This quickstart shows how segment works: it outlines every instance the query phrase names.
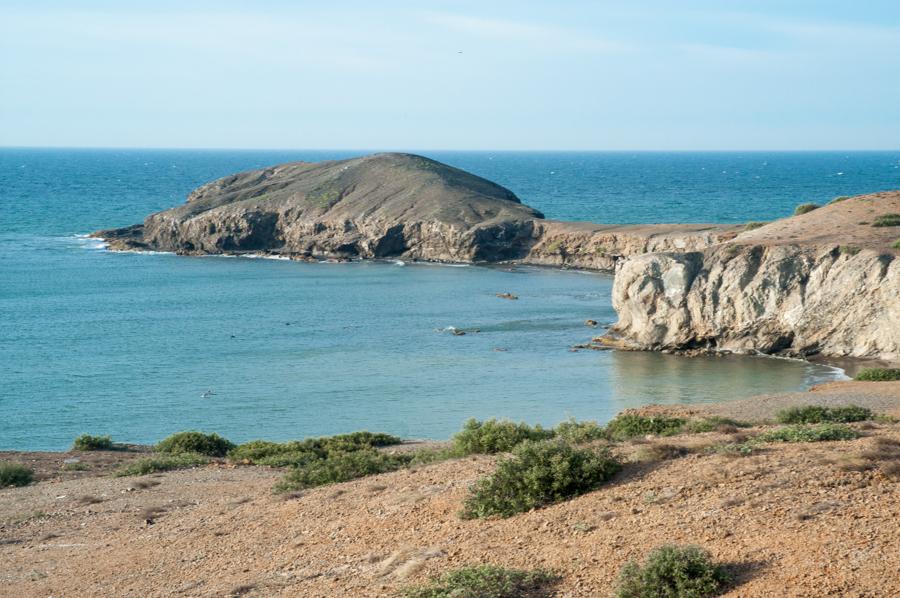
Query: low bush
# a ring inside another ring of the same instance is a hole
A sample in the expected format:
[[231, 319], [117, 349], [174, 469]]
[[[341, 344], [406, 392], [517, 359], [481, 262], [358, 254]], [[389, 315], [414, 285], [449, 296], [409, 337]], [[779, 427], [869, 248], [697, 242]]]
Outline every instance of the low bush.
[[234, 462], [278, 467], [301, 464], [311, 459], [324, 458], [328, 453], [337, 451], [350, 452], [364, 448], [373, 448], [403, 443], [401, 438], [387, 434], [363, 432], [307, 439], [302, 441], [292, 441], [280, 443], [260, 440], [251, 441], [238, 446], [228, 451], [228, 459]]
[[858, 254], [861, 250], [860, 246], [852, 245], [841, 245], [838, 249], [840, 254], [843, 255], [853, 256]]
[[532, 427], [524, 423], [516, 423], [509, 421], [492, 419], [481, 422], [473, 418], [465, 422], [463, 429], [453, 437], [454, 447], [462, 454], [493, 454], [510, 451], [516, 446], [525, 441], [535, 441], [549, 438], [553, 436], [553, 431], [544, 429], [539, 425]]
[[711, 446], [707, 447], [707, 451], [711, 453], [724, 455], [731, 457], [742, 457], [752, 455], [758, 448], [758, 442], [751, 440], [745, 441], [735, 441]]
[[549, 572], [542, 570], [527, 571], [486, 565], [458, 569], [445, 574], [425, 585], [405, 589], [402, 594], [407, 598], [513, 598], [528, 597], [537, 598], [551, 595], [552, 586], [559, 582], [559, 577]]
[[615, 440], [620, 440], [647, 435], [668, 436], [680, 433], [684, 429], [686, 419], [660, 416], [619, 415], [608, 423], [606, 427], [606, 432], [609, 437]]
[[86, 463], [78, 462], [73, 462], [69, 463], [65, 463], [61, 466], [61, 470], [66, 471], [86, 471], [91, 469], [90, 465]]
[[196, 453], [178, 453], [154, 456], [140, 459], [117, 470], [114, 475], [118, 477], [146, 475], [152, 473], [188, 468], [206, 464], [210, 461], [203, 455]]
[[900, 226], [900, 214], [896, 213], [891, 213], [878, 216], [873, 220], [871, 226], [876, 227], [889, 227]]
[[409, 465], [413, 458], [413, 454], [391, 454], [369, 447], [347, 452], [336, 451], [328, 454], [323, 458], [309, 460], [293, 467], [275, 487], [275, 492], [287, 492], [301, 490], [308, 488], [347, 481], [366, 476], [397, 470]]
[[830, 204], [839, 203], [844, 201], [848, 199], [852, 196], [838, 196], [829, 202]]
[[891, 246], [894, 249], [900, 250], [900, 239], [894, 241]]
[[686, 447], [671, 444], [661, 443], [650, 443], [650, 444], [639, 446], [635, 453], [635, 457], [637, 461], [656, 462], [678, 458], [686, 455], [690, 453], [690, 449]]
[[729, 430], [735, 428], [740, 428], [749, 427], [748, 423], [742, 422], [728, 418], [717, 416], [711, 416], [698, 419], [693, 419], [688, 421], [684, 424], [683, 431], [690, 433], [702, 433], [716, 431]]
[[900, 368], [869, 368], [861, 370], [855, 377], [855, 380], [860, 381], [895, 381], [900, 380]]
[[802, 215], [818, 209], [820, 206], [814, 203], [805, 203], [799, 205], [795, 208], [794, 215]]
[[845, 424], [823, 423], [812, 425], [790, 425], [765, 432], [758, 437], [762, 442], [809, 442], [851, 440], [859, 437], [859, 432]]
[[715, 596], [721, 594], [730, 579], [724, 567], [713, 562], [708, 552], [696, 546], [665, 545], [651, 551], [643, 566], [630, 561], [621, 571], [615, 593], [616, 598], [699, 598]]
[[754, 230], [770, 223], [767, 221], [750, 221], [745, 224], [744, 229], [746, 231]]
[[553, 430], [554, 436], [575, 444], [582, 444], [607, 437], [604, 428], [594, 421], [578, 421], [572, 418], [557, 425]]
[[0, 488], [11, 487], [16, 487], [27, 486], [33, 481], [34, 473], [31, 469], [22, 465], [14, 463], [8, 463], [0, 462]]
[[73, 450], [84, 451], [109, 450], [113, 448], [113, 444], [110, 436], [94, 436], [86, 434], [82, 434], [75, 439], [73, 445]]
[[505, 517], [575, 497], [595, 489], [621, 469], [620, 463], [604, 448], [576, 448], [561, 440], [546, 440], [542, 441], [526, 441], [515, 448], [511, 457], [500, 462], [493, 474], [476, 482], [466, 500], [461, 515], [465, 518]]
[[844, 423], [870, 420], [873, 416], [872, 411], [867, 408], [850, 405], [841, 407], [806, 406], [790, 408], [776, 412], [776, 421], [783, 424], [812, 424], [828, 422]]
[[194, 453], [211, 457], [224, 457], [236, 445], [216, 434], [207, 434], [195, 431], [185, 431], [171, 435], [156, 445], [155, 450], [162, 453]]

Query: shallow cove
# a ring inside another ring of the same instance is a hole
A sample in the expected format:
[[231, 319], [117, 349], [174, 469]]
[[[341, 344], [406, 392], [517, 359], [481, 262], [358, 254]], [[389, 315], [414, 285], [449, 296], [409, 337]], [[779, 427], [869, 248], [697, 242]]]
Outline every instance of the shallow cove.
[[[63, 449], [82, 432], [109, 433], [119, 439], [149, 444], [181, 428], [216, 431], [236, 441], [258, 438], [285, 439], [365, 429], [386, 431], [408, 437], [446, 438], [468, 417], [511, 417], [552, 425], [568, 416], [605, 420], [622, 409], [650, 402], [718, 401], [762, 392], [801, 388], [836, 375], [827, 367], [767, 358], [685, 358], [656, 354], [584, 351], [571, 353], [569, 347], [600, 331], [584, 326], [586, 318], [609, 324], [615, 317], [610, 305], [611, 276], [533, 268], [493, 268], [381, 263], [311, 264], [274, 260], [118, 253], [90, 249], [94, 241], [75, 238], [47, 243], [40, 262], [23, 263], [12, 292], [23, 307], [16, 316], [21, 350], [8, 352], [0, 447], [22, 449]], [[515, 302], [494, 296], [506, 290], [520, 296]], [[44, 288], [40, 281], [54, 278], [53, 289]], [[463, 336], [452, 335], [450, 326], [468, 332]]]
[[[605, 420], [623, 408], [649, 402], [714, 401], [772, 391], [799, 389], [837, 374], [833, 368], [765, 358], [687, 358], [654, 354], [568, 351], [603, 330], [584, 327], [584, 319], [612, 323], [609, 276], [531, 268], [513, 269], [386, 264], [305, 264], [286, 261], [119, 254], [96, 250], [96, 241], [74, 237], [79, 233], [137, 222], [150, 212], [180, 204], [196, 185], [229, 173], [292, 160], [349, 157], [345, 152], [238, 152], [3, 149], [0, 160], [0, 449], [65, 449], [79, 433], [110, 434], [120, 441], [153, 442], [174, 431], [192, 428], [219, 432], [237, 441], [258, 437], [284, 439], [369, 428], [414, 437], [448, 437], [469, 417], [503, 416], [551, 425], [569, 416]], [[621, 223], [706, 221], [740, 222], [789, 214], [796, 203], [895, 187], [900, 153], [708, 154], [432, 153], [428, 155], [504, 184], [549, 217]], [[449, 326], [481, 329], [461, 337], [438, 331]], [[502, 291], [520, 295], [518, 302], [495, 298]]]

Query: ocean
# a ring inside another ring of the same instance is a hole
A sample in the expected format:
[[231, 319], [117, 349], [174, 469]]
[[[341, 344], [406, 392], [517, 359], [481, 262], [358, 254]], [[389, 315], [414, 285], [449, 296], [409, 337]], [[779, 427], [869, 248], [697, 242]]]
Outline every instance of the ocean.
[[[569, 351], [616, 320], [610, 302], [610, 275], [525, 267], [483, 267], [386, 263], [312, 264], [274, 260], [107, 252], [87, 232], [140, 222], [147, 214], [180, 204], [198, 184], [230, 173], [288, 161], [345, 158], [367, 152], [7, 149], [0, 155], [0, 449], [61, 450], [80, 433], [109, 434], [121, 442], [152, 443], [173, 432], [188, 429], [217, 432], [236, 442], [259, 438], [282, 440], [367, 429], [414, 438], [448, 438], [467, 418], [505, 417], [549, 426], [569, 417], [605, 421], [622, 409], [648, 403], [685, 403], [719, 401], [767, 392], [797, 390], [843, 375], [837, 369], [795, 361], [760, 357], [683, 357], [642, 353]], [[589, 153], [441, 152], [420, 152], [503, 184], [549, 218], [614, 223], [687, 222], [735, 223], [788, 216], [796, 204], [900, 187], [900, 152]], [[495, 298], [501, 291], [518, 294], [518, 302]], [[585, 319], [598, 320], [600, 328], [586, 328]]]

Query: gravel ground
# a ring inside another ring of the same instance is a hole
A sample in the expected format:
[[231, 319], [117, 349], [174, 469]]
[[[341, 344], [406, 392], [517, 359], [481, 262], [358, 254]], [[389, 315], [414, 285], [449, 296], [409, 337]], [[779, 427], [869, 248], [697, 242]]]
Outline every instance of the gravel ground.
[[[0, 594], [12, 596], [394, 596], [399, 588], [462, 565], [487, 563], [524, 568], [549, 567], [563, 576], [558, 596], [608, 596], [621, 566], [663, 543], [697, 543], [730, 566], [737, 579], [727, 596], [900, 596], [900, 482], [888, 465], [869, 456], [879, 442], [900, 441], [900, 424], [866, 424], [858, 441], [766, 446], [750, 456], [736, 457], [709, 451], [705, 447], [741, 439], [737, 434], [718, 432], [632, 442], [615, 448], [628, 463], [611, 484], [574, 500], [503, 520], [463, 521], [457, 514], [472, 482], [493, 470], [494, 457], [465, 458], [306, 491], [287, 500], [270, 492], [282, 471], [217, 464], [195, 469], [135, 478], [115, 478], [95, 473], [74, 478], [51, 477], [30, 487], [0, 490]], [[896, 412], [900, 404], [897, 386], [831, 385], [806, 394], [834, 404], [844, 400]], [[793, 393], [782, 398], [764, 397], [757, 411], [742, 407], [743, 401], [717, 406], [733, 417], [762, 418], [796, 399]], [[686, 456], [662, 461], [637, 461], [634, 455], [656, 444], [679, 444], [692, 450]]]

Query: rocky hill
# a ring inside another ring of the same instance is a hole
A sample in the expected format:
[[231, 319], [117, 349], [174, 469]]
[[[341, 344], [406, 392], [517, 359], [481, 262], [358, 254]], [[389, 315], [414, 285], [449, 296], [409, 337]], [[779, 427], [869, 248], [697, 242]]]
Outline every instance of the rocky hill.
[[490, 261], [520, 257], [531, 246], [534, 222], [543, 218], [539, 212], [521, 204], [513, 192], [487, 180], [421, 156], [394, 153], [315, 163], [297, 162], [228, 176], [202, 186], [189, 195], [187, 204], [146, 217], [144, 224], [95, 234], [108, 240], [112, 249], [149, 249], [187, 254], [266, 252], [293, 257], [358, 258], [402, 257], [446, 261]]

